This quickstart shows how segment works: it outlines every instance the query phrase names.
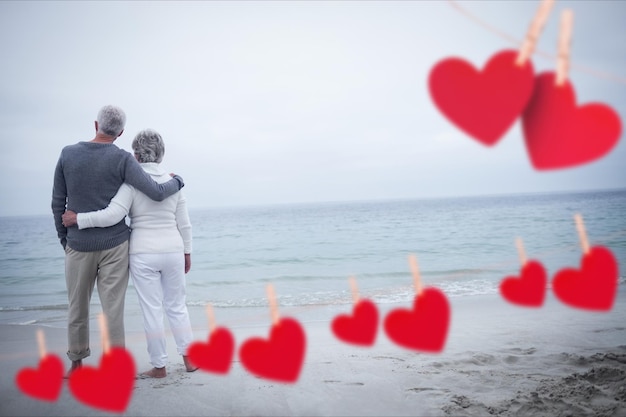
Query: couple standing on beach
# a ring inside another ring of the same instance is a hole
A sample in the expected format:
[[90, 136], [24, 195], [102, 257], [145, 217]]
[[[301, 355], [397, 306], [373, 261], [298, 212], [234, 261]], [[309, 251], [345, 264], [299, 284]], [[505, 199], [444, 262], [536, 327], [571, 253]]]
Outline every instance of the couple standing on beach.
[[[132, 143], [134, 156], [113, 144], [124, 131], [126, 116], [121, 108], [106, 105], [99, 111], [95, 124], [96, 136], [91, 140], [64, 147], [55, 169], [51, 206], [58, 236], [65, 251], [65, 275], [68, 294], [68, 356], [72, 363], [70, 373], [82, 366], [82, 360], [90, 355], [89, 338], [89, 306], [93, 288], [97, 285], [103, 312], [107, 320], [111, 346], [125, 347], [124, 302], [130, 273], [139, 299], [152, 369], [140, 374], [140, 378], [160, 378], [166, 376], [167, 355], [163, 322], [163, 308], [168, 317], [170, 326], [187, 371], [192, 372], [196, 370], [186, 356], [186, 349], [192, 341], [192, 332], [185, 300], [185, 275], [191, 267], [191, 226], [184, 197], [180, 191], [184, 184], [183, 179], [177, 175], [164, 173], [159, 166], [164, 154], [163, 140], [157, 132], [148, 129], [138, 133]], [[127, 214], [131, 218], [130, 230], [124, 219]]]

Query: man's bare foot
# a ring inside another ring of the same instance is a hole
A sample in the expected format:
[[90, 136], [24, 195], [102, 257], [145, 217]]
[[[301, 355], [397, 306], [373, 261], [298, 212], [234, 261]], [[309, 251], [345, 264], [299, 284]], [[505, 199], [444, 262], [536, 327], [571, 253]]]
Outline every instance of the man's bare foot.
[[71, 367], [70, 368], [66, 374], [65, 373], [64, 379], [69, 379], [70, 376], [73, 372], [82, 367], [82, 360], [78, 360], [76, 361], [72, 361]]
[[155, 367], [151, 369], [151, 370], [143, 372], [138, 375], [138, 379], [160, 378], [162, 378], [166, 377], [166, 367], [158, 368]]
[[187, 372], [193, 372], [197, 370], [198, 368], [198, 367], [192, 364], [188, 357], [189, 356], [183, 355], [183, 359], [185, 366]]

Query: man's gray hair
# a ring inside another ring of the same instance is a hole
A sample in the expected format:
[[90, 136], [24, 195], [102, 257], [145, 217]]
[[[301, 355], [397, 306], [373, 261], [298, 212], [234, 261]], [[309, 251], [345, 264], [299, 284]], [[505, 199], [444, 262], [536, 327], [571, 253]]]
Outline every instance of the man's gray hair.
[[121, 108], [111, 105], [107, 105], [100, 110], [97, 117], [98, 127], [98, 133], [102, 133], [116, 138], [121, 134], [124, 129], [126, 121], [126, 116], [124, 112]]
[[165, 151], [164, 143], [160, 134], [152, 129], [145, 129], [136, 135], [132, 143], [132, 147], [138, 162], [143, 163], [155, 162], [159, 163], [162, 161]]

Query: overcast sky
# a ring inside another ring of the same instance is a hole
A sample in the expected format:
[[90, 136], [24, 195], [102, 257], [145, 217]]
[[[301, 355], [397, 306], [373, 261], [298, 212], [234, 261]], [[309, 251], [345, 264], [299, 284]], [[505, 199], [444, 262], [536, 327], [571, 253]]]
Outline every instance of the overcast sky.
[[[2, 215], [49, 214], [53, 172], [62, 146], [94, 138], [93, 122], [101, 105], [117, 104], [127, 112], [127, 129], [115, 144], [127, 150], [136, 132], [149, 127], [161, 132], [166, 143], [165, 170], [183, 175], [191, 208], [238, 205], [478, 195], [527, 192], [552, 192], [626, 187], [626, 144], [623, 137], [608, 156], [577, 168], [537, 172], [530, 166], [519, 122], [493, 147], [486, 147], [459, 131], [435, 108], [427, 89], [428, 74], [437, 61], [457, 55], [481, 67], [492, 54], [504, 49], [516, 49], [520, 46], [482, 27], [444, 1], [207, 2], [0, 2], [0, 114], [2, 150], [0, 155]], [[626, 115], [626, 83], [597, 76], [576, 67], [583, 66], [626, 79], [626, 5], [623, 1], [557, 1], [538, 44], [538, 50], [555, 55], [560, 13], [565, 7], [574, 10], [571, 80], [575, 86], [579, 103], [602, 102], [612, 107], [622, 118]], [[479, 1], [458, 3], [484, 21], [521, 42], [540, 2]], [[555, 70], [554, 60], [535, 53], [532, 59], [536, 72]]]

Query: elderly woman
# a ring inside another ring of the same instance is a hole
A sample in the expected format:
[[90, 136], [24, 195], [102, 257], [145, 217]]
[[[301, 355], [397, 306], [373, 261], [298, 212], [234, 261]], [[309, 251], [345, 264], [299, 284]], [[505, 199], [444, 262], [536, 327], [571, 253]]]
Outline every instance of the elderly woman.
[[[186, 370], [191, 373], [197, 369], [187, 358], [186, 351], [193, 338], [188, 312], [185, 301], [185, 275], [191, 268], [192, 231], [184, 197], [181, 191], [160, 202], [155, 202], [125, 182], [119, 189], [107, 208], [97, 211], [77, 214], [68, 210], [62, 217], [67, 226], [78, 224], [79, 229], [110, 226], [117, 223], [128, 214], [130, 218], [129, 267], [132, 281], [137, 293], [143, 317], [147, 348], [153, 368], [140, 374], [139, 378], [162, 378], [166, 376], [167, 357], [163, 314], [165, 310], [177, 347], [178, 353], [182, 355]], [[157, 182], [164, 183], [172, 178], [162, 170], [159, 165], [163, 158], [165, 149], [161, 135], [149, 129], [138, 133], [132, 143], [135, 157], [142, 166]]]

